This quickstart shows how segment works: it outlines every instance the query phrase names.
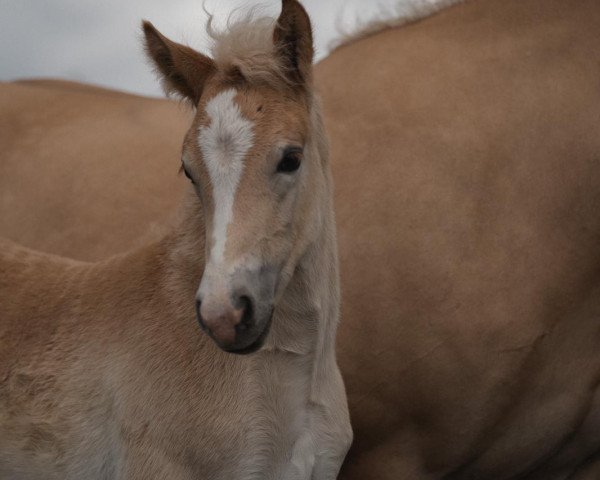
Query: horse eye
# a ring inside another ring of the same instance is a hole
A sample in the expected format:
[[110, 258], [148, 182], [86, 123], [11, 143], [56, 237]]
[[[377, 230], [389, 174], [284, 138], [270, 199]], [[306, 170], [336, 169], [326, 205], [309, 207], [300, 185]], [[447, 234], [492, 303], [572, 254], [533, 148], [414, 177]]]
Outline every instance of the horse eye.
[[301, 164], [301, 149], [293, 148], [285, 151], [282, 158], [279, 162], [277, 166], [277, 173], [292, 173], [298, 170]]
[[191, 175], [189, 173], [187, 169], [182, 165], [182, 169], [185, 176], [194, 184], [195, 184], [195, 182]]

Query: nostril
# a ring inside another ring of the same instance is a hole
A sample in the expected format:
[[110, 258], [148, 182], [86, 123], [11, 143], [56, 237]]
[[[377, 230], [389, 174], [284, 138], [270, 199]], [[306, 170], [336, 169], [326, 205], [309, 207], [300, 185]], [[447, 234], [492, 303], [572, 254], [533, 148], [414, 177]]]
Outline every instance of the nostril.
[[238, 301], [239, 309], [243, 311], [242, 317], [239, 324], [235, 327], [237, 332], [242, 332], [246, 330], [252, 326], [253, 320], [253, 305], [250, 297], [244, 295], [240, 297]]
[[202, 329], [206, 331], [206, 327], [203, 321], [201, 314], [201, 307], [202, 303], [201, 300], [196, 299], [196, 310], [197, 318], [198, 322]]

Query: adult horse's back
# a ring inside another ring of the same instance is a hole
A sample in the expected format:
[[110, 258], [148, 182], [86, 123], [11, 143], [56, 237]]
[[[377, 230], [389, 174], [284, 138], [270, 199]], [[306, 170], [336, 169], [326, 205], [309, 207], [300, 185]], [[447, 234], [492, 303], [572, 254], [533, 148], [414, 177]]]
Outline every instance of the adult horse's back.
[[320, 65], [319, 76], [333, 148], [344, 299], [339, 355], [349, 392], [356, 441], [344, 478], [400, 479], [447, 478], [458, 479], [557, 478], [600, 478], [600, 468], [593, 463], [600, 444], [600, 407], [596, 389], [600, 372], [600, 215], [600, 4], [594, 1], [564, 2], [557, 0], [470, 1], [413, 26], [387, 31], [344, 47]]
[[146, 98], [71, 82], [39, 80], [0, 84], [0, 233], [32, 248], [86, 260], [95, 260], [142, 245], [159, 237], [163, 232], [164, 217], [178, 204], [183, 184], [176, 176], [181, 150], [181, 141], [189, 120], [189, 111], [167, 100]]

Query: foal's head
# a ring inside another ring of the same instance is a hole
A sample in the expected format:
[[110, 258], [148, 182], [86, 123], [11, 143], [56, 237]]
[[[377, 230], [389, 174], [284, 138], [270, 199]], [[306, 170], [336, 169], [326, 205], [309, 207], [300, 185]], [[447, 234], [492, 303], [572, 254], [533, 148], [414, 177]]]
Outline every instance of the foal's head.
[[283, 0], [282, 13], [275, 24], [262, 19], [239, 22], [229, 26], [229, 32], [216, 34], [212, 58], [164, 38], [150, 23], [144, 23], [147, 49], [163, 78], [166, 89], [187, 98], [196, 108], [195, 119], [184, 140], [182, 165], [203, 205], [206, 230], [206, 267], [196, 297], [199, 322], [220, 347], [230, 352], [247, 353], [259, 349], [268, 333], [273, 312], [300, 260], [310, 245], [317, 241], [322, 225], [328, 218], [329, 175], [322, 129], [312, 90], [312, 65], [313, 51], [310, 21], [304, 9], [296, 0]]

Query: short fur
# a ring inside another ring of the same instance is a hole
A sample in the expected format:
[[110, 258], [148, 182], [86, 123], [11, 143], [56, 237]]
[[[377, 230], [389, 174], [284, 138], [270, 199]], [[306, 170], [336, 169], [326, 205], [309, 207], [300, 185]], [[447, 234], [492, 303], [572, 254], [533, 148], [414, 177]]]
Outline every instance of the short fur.
[[[598, 378], [600, 370], [599, 314], [600, 165], [599, 90], [600, 4], [597, 0], [471, 0], [407, 27], [386, 30], [335, 51], [315, 68], [315, 81], [323, 97], [325, 123], [331, 140], [342, 278], [342, 321], [338, 335], [338, 357], [347, 387], [356, 440], [339, 477], [345, 480], [451, 479], [520, 480], [600, 479]], [[185, 178], [177, 179], [179, 141], [187, 127], [176, 104], [124, 95], [82, 85], [42, 81], [0, 84], [1, 232], [30, 246], [83, 259], [95, 259], [139, 245], [139, 233], [151, 231], [171, 211]]]

